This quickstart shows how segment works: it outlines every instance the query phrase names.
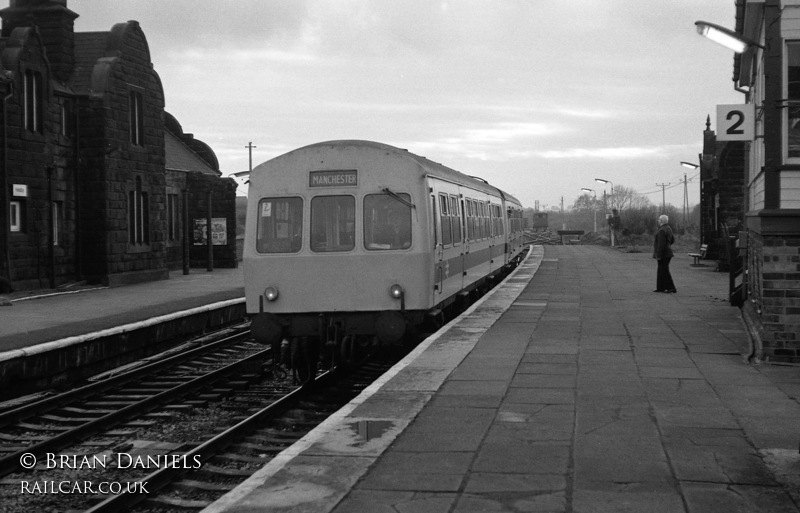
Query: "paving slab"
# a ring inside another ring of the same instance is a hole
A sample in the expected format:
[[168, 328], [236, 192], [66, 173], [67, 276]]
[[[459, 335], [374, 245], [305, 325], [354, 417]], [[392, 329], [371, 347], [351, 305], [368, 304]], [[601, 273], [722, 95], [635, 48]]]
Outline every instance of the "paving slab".
[[[656, 265], [646, 253], [626, 253], [606, 246], [537, 246], [520, 270], [441, 334], [423, 346], [332, 420], [310, 435], [305, 447], [291, 451], [305, 458], [296, 463], [288, 457], [207, 511], [250, 511], [261, 499], [269, 511], [466, 513], [480, 511], [601, 513], [800, 512], [800, 428], [800, 368], [750, 364], [750, 345], [738, 310], [727, 303], [728, 276], [709, 267], [692, 268], [691, 258], [677, 255], [671, 266], [679, 294], [654, 294]], [[358, 421], [388, 421], [392, 428], [364, 452], [348, 441], [349, 425]], [[330, 469], [340, 462], [342, 453], [352, 458], [338, 470], [344, 475], [335, 484]], [[277, 489], [296, 509], [274, 503], [266, 494]], [[326, 460], [319, 448], [332, 448]]]

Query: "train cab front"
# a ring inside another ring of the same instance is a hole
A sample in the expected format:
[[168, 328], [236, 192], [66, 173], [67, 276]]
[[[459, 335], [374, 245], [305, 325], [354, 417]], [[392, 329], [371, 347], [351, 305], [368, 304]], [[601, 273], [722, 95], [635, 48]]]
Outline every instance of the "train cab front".
[[327, 342], [347, 337], [376, 337], [379, 344], [393, 344], [399, 342], [405, 335], [409, 324], [415, 321], [417, 313], [405, 310], [405, 288], [396, 282], [386, 289], [387, 302], [374, 301], [372, 305], [385, 307], [382, 311], [372, 308], [359, 310], [354, 307], [349, 311], [326, 311], [322, 308], [314, 310], [298, 308], [295, 312], [281, 312], [276, 308], [269, 308], [281, 298], [277, 287], [269, 286], [259, 298], [259, 309], [257, 313], [251, 313], [251, 329], [257, 342], [267, 345], [273, 345], [286, 338], [297, 337], [314, 337], [323, 339]]
[[[388, 287], [383, 287], [387, 302], [382, 303], [383, 309], [339, 311], [304, 311], [277, 313], [273, 311], [282, 298], [278, 287], [268, 285], [259, 298], [259, 311], [251, 316], [251, 329], [256, 342], [273, 347], [273, 355], [279, 355], [280, 362], [290, 369], [305, 369], [310, 361], [328, 362], [332, 365], [339, 363], [353, 363], [378, 348], [401, 344], [412, 325], [418, 323], [418, 314], [405, 310], [405, 288], [397, 282]], [[372, 300], [375, 305], [382, 301]]]

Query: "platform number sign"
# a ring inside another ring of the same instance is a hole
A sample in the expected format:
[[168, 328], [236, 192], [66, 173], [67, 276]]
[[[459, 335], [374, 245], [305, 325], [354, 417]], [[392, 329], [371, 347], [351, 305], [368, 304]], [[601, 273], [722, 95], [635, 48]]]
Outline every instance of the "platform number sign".
[[754, 140], [755, 130], [755, 113], [754, 104], [743, 104], [739, 105], [717, 105], [717, 140], [722, 141], [750, 141]]

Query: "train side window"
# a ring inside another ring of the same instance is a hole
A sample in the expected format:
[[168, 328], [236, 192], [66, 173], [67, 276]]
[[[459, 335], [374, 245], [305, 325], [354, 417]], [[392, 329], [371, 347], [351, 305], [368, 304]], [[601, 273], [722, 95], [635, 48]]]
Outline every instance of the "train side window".
[[504, 227], [501, 207], [498, 205], [494, 205], [495, 225], [495, 235], [500, 236], [504, 235]]
[[412, 241], [410, 196], [406, 194], [396, 194], [400, 198], [406, 200], [407, 204], [402, 203], [395, 198], [386, 194], [371, 194], [364, 197], [364, 240], [365, 248], [369, 250], [389, 250], [406, 249], [410, 247]]
[[344, 196], [315, 196], [311, 202], [311, 250], [315, 252], [340, 252], [353, 250], [355, 246], [355, 198], [348, 195]]
[[460, 244], [463, 239], [461, 216], [458, 198], [455, 196], [450, 196], [450, 207], [449, 212], [452, 223], [453, 233], [453, 244], [456, 245]]
[[302, 246], [303, 200], [298, 197], [285, 197], [283, 198], [265, 198], [259, 201], [258, 209], [256, 247], [259, 253], [298, 253]]
[[452, 244], [452, 230], [449, 211], [449, 204], [447, 195], [443, 194], [439, 194], [440, 214], [440, 222], [442, 234], [442, 244], [446, 246]]

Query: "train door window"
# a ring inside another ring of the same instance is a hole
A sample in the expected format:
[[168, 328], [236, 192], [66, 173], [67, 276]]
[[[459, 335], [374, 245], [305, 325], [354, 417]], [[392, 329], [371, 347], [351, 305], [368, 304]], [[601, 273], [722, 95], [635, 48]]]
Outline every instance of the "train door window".
[[479, 239], [484, 236], [481, 232], [481, 201], [474, 201], [473, 203], [475, 207], [475, 221], [474, 219], [475, 227], [475, 239]]
[[353, 250], [355, 246], [355, 197], [344, 196], [317, 196], [312, 199], [311, 206], [311, 249], [315, 252], [340, 252]]
[[469, 199], [464, 200], [466, 223], [467, 240], [474, 240], [474, 222], [473, 201]]
[[483, 204], [479, 201], [475, 201], [476, 219], [476, 238], [481, 239], [484, 237], [483, 218]]
[[265, 198], [260, 201], [258, 207], [256, 246], [257, 251], [261, 253], [294, 253], [299, 252], [302, 246], [303, 200], [298, 197], [284, 197], [282, 198]]
[[431, 212], [434, 214], [431, 216], [433, 235], [433, 243], [434, 241], [433, 247], [437, 249], [439, 239], [437, 223], [437, 208], [436, 199], [435, 195], [431, 195], [431, 202], [432, 200], [431, 208]]
[[481, 202], [476, 200], [475, 205], [475, 223], [476, 227], [475, 229], [476, 235], [476, 239], [481, 239], [483, 236], [482, 221]]
[[488, 203], [484, 203], [483, 208], [484, 206], [484, 217], [485, 233], [485, 237], [490, 238], [492, 235], [491, 212], [491, 205]]
[[461, 208], [459, 208], [459, 202], [457, 196], [450, 196], [450, 207], [449, 211], [453, 229], [453, 244], [456, 245], [460, 244], [463, 239], [461, 216]]
[[411, 219], [411, 203], [409, 194], [395, 194], [401, 199], [405, 200], [405, 204], [396, 198], [387, 194], [371, 194], [364, 197], [364, 245], [367, 250], [387, 250], [406, 249], [410, 247], [412, 242]]
[[481, 232], [481, 228], [480, 221], [481, 223], [480, 214], [480, 202], [476, 200], [472, 200], [473, 212], [473, 225], [474, 223], [473, 235], [474, 239], [479, 240], [482, 236]]
[[446, 246], [452, 244], [453, 237], [452, 236], [452, 230], [450, 218], [448, 196], [444, 194], [439, 194], [440, 206], [440, 222], [442, 234], [442, 244]]
[[486, 205], [484, 201], [479, 203], [481, 234], [481, 238], [486, 238], [488, 235], [486, 213]]

